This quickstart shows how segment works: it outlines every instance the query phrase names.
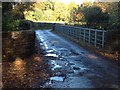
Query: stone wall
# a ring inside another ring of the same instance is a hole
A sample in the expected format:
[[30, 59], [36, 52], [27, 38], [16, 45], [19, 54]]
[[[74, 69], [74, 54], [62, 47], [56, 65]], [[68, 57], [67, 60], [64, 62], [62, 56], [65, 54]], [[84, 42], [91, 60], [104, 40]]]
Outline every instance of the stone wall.
[[13, 60], [17, 57], [25, 58], [31, 55], [35, 52], [35, 32], [30, 30], [25, 30], [27, 31], [20, 31], [6, 32], [2, 33], [2, 56], [3, 60]]

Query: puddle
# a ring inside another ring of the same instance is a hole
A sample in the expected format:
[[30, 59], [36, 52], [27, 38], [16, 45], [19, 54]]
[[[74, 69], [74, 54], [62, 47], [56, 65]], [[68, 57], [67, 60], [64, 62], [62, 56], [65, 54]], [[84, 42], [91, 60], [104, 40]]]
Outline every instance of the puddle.
[[59, 48], [59, 50], [58, 50], [61, 56], [63, 57], [67, 56], [74, 57], [78, 57], [76, 56], [81, 55], [73, 50], [71, 50], [64, 48]]
[[81, 68], [77, 67], [73, 67], [74, 70], [79, 70]]
[[85, 52], [81, 52], [81, 54], [85, 54]]
[[51, 53], [55, 51], [56, 50], [50, 49], [45, 52], [50, 53]]
[[69, 50], [65, 48], [59, 48], [58, 53], [59, 51], [60, 55], [64, 56], [62, 57], [67, 56], [71, 54], [70, 50]]
[[58, 76], [53, 76], [55, 77], [51, 77], [50, 80], [53, 81], [59, 81], [63, 82], [64, 81], [64, 77]]
[[79, 55], [79, 53], [73, 50], [70, 50], [73, 55]]
[[57, 60], [55, 59], [59, 57], [60, 56], [53, 53], [49, 53], [45, 55], [48, 59], [53, 60]]
[[86, 70], [87, 70], [87, 68], [81, 67], [80, 70], [83, 70], [81, 71]]
[[60, 48], [59, 51], [70, 51], [68, 49], [64, 48]]
[[54, 65], [56, 65], [56, 62], [53, 60], [51, 60], [51, 64]]
[[58, 55], [49, 53], [49, 54], [44, 55], [50, 57], [54, 57], [58, 58]]
[[49, 43], [55, 44], [60, 42], [58, 40], [54, 40]]
[[[84, 71], [89, 70], [83, 66], [81, 66], [71, 65], [75, 72], [76, 72], [76, 70], [80, 71]], [[71, 62], [71, 64], [72, 64], [72, 63]]]
[[47, 50], [48, 48], [48, 46], [45, 42], [44, 45]]
[[63, 67], [59, 65], [55, 65], [52, 69], [52, 70], [61, 69]]
[[75, 67], [75, 64], [73, 63], [69, 63], [69, 65], [74, 65]]
[[65, 59], [61, 57], [61, 58], [58, 59], [63, 60]]

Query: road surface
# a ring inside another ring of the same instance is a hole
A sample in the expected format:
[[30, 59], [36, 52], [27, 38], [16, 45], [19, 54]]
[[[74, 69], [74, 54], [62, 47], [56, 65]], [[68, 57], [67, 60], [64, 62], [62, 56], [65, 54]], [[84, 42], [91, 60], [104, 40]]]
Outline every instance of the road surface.
[[[55, 34], [49, 30], [37, 30], [35, 31], [36, 35], [37, 55], [36, 52], [33, 56], [23, 59], [19, 57], [16, 57], [16, 59], [12, 61], [3, 60], [2, 65], [2, 84], [3, 88], [117, 88], [119, 87], [118, 82], [119, 78], [118, 77], [118, 66], [117, 62], [112, 62], [114, 61], [107, 60], [95, 54], [90, 52], [71, 41]], [[38, 50], [39, 52], [43, 51], [43, 53], [39, 55]]]
[[45, 87], [60, 88], [95, 88], [93, 87], [102, 88], [117, 88], [118, 86], [118, 64], [104, 59], [103, 57], [98, 56], [95, 54], [91, 53], [78, 45], [68, 40], [53, 33], [49, 30], [45, 30], [43, 31], [39, 30], [35, 32], [39, 41], [40, 39], [40, 44], [45, 52], [45, 56], [50, 66], [51, 71], [53, 71], [54, 75], [50, 77], [50, 81], [49, 79], [45, 86]]

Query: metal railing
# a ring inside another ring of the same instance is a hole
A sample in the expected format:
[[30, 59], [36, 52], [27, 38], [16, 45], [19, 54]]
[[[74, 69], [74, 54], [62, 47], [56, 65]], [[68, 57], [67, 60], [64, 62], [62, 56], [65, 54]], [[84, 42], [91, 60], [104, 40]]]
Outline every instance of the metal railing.
[[62, 33], [71, 37], [79, 41], [83, 41], [90, 44], [95, 45], [93, 46], [103, 48], [105, 43], [105, 35], [106, 31], [104, 30], [99, 30], [95, 29], [85, 28], [80, 27], [70, 26], [57, 24], [55, 26], [55, 30], [60, 33]]

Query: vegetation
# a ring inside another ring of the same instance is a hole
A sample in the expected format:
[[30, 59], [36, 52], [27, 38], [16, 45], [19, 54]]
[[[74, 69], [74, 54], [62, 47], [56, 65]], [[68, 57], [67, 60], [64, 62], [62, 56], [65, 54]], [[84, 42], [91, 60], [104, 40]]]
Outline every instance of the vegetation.
[[32, 10], [31, 5], [33, 4], [29, 3], [19, 3], [15, 2], [17, 3], [9, 2], [6, 2], [2, 3], [2, 30], [5, 31], [12, 31], [21, 30], [19, 26], [19, 24], [20, 26], [22, 22], [23, 23], [25, 18], [24, 17], [24, 13], [22, 13], [26, 10]]
[[[21, 19], [24, 19], [37, 22], [40, 21], [51, 21], [51, 22], [55, 21], [59, 22], [62, 21], [68, 24], [80, 26], [92, 28], [102, 29], [109, 30], [112, 28], [113, 29], [115, 29], [120, 26], [119, 23], [119, 16], [118, 12], [119, 7], [118, 2], [104, 3], [103, 2], [99, 3], [92, 3], [94, 4], [89, 3], [85, 3], [81, 5], [77, 5], [76, 3], [72, 2], [67, 5], [61, 2], [57, 2], [50, 0], [48, 0], [44, 2], [34, 3], [27, 2], [25, 3], [16, 3], [4, 2], [2, 5], [3, 11], [2, 9], [3, 15], [3, 30], [20, 30], [16, 27], [20, 25]], [[13, 25], [14, 23], [14, 27]]]
[[[67, 24], [74, 25], [91, 28], [102, 29], [108, 31], [107, 34], [107, 47], [109, 51], [115, 51], [119, 53], [120, 53], [120, 34], [120, 29], [119, 31], [120, 25], [120, 2], [112, 2], [86, 3], [81, 4], [83, 5], [78, 5], [73, 2], [72, 2], [67, 5], [61, 2], [57, 2], [52, 0], [48, 0], [44, 2], [34, 3], [22, 3], [6, 2], [2, 3], [2, 12], [3, 16], [2, 21], [2, 30], [4, 31], [8, 31], [23, 30], [20, 27], [25, 25], [20, 24], [23, 23], [25, 18], [25, 20], [29, 20], [35, 22], [43, 21], [56, 22], [64, 22]], [[34, 24], [36, 23], [34, 23], [33, 27], [37, 27], [39, 26]]]

